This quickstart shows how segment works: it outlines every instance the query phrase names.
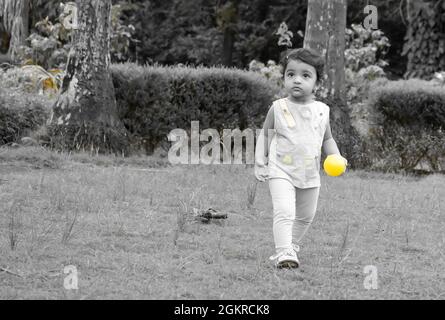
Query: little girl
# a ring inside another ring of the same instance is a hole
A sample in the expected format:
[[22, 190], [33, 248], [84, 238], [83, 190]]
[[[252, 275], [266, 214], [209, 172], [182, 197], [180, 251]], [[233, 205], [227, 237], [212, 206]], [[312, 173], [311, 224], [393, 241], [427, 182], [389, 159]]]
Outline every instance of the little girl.
[[[324, 64], [322, 57], [310, 49], [301, 48], [288, 51], [283, 58], [281, 62], [284, 72], [284, 88], [288, 97], [274, 101], [269, 110], [262, 129], [257, 141], [255, 155], [255, 176], [260, 181], [268, 180], [273, 206], [273, 232], [276, 254], [269, 258], [276, 261], [276, 267], [296, 268], [300, 264], [297, 255], [299, 244], [313, 220], [316, 211], [320, 186], [320, 177], [319, 173], [322, 147], [325, 155], [340, 154], [336, 143], [332, 136], [329, 121], [329, 107], [325, 104], [314, 99], [313, 91], [320, 80]], [[346, 166], [348, 160], [344, 159]]]

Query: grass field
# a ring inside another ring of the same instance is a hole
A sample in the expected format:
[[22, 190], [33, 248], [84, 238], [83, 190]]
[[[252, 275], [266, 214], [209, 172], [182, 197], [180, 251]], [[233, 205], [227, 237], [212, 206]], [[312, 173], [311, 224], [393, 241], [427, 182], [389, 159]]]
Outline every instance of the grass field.
[[[98, 156], [60, 154], [32, 147], [15, 149], [0, 148], [0, 299], [445, 299], [445, 215], [445, 175], [435, 175], [419, 178], [401, 175], [351, 171], [339, 179], [322, 175], [322, 185], [316, 217], [303, 242], [299, 256], [302, 266], [296, 270], [276, 270], [268, 258], [274, 251], [272, 232], [272, 206], [267, 183], [255, 183], [252, 169], [243, 165], [197, 166], [167, 166], [166, 160], [153, 157], [136, 157], [124, 159]], [[193, 219], [193, 208], [206, 209], [211, 207], [228, 214], [228, 219], [205, 224]], [[75, 266], [78, 273], [78, 290], [68, 290], [63, 286], [68, 274], [64, 274], [64, 266]], [[377, 267], [377, 289], [365, 289], [365, 266]]]

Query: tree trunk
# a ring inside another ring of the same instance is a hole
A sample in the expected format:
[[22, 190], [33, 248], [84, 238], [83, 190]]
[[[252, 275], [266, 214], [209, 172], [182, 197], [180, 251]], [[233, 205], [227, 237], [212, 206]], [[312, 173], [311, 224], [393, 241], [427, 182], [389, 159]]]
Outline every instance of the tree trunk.
[[231, 67], [233, 63], [232, 59], [236, 30], [236, 26], [238, 18], [238, 12], [239, 0], [230, 0], [223, 5], [219, 10], [217, 20], [218, 18], [218, 24], [223, 31], [224, 35], [223, 38], [223, 43], [222, 62], [224, 66]]
[[344, 63], [346, 16], [346, 0], [309, 0], [304, 43], [304, 47], [313, 49], [321, 53], [325, 58], [325, 73], [327, 77], [322, 84], [326, 87], [329, 97], [346, 102]]
[[127, 154], [129, 144], [126, 130], [122, 122], [118, 119], [114, 88], [109, 70], [110, 60], [109, 48], [110, 44], [111, 12], [111, 0], [93, 0], [89, 1], [77, 0], [78, 14], [78, 29], [74, 31], [73, 46], [69, 55], [66, 73], [58, 99], [54, 106], [49, 120], [48, 130], [51, 141], [51, 147], [64, 150], [89, 150], [98, 153], [108, 153]]
[[23, 44], [25, 40], [28, 36], [29, 28], [28, 22], [29, 20], [29, 16], [30, 0], [0, 0], [0, 15], [1, 21], [6, 30], [10, 35], [8, 54], [10, 56], [12, 61], [17, 62], [18, 58], [17, 54], [19, 46]]
[[230, 27], [229, 27], [224, 30], [223, 51], [223, 65], [229, 67], [233, 66], [232, 65], [232, 57], [234, 41], [234, 30]]
[[347, 0], [308, 0], [308, 10], [304, 43], [304, 47], [313, 49], [320, 53], [325, 59], [325, 76], [321, 83], [322, 88], [327, 92], [327, 97], [321, 97], [321, 100], [330, 106], [331, 124], [332, 131], [341, 152], [348, 160], [352, 168], [362, 167], [360, 157], [362, 145], [361, 145], [358, 133], [352, 125], [346, 100], [344, 63], [345, 39]]

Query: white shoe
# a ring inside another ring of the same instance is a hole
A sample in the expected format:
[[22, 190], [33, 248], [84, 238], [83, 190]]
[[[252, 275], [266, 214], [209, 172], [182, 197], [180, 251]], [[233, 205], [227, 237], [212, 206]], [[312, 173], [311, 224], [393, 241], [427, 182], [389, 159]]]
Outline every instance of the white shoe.
[[271, 260], [276, 260], [276, 267], [279, 268], [298, 268], [300, 264], [299, 260], [298, 259], [297, 254], [300, 250], [299, 246], [294, 244], [292, 249], [285, 250], [278, 253], [274, 255], [269, 258]]

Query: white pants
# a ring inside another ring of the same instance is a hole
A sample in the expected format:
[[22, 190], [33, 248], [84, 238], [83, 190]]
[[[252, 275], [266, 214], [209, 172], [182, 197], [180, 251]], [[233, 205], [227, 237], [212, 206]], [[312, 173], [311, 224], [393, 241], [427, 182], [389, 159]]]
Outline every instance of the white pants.
[[273, 207], [273, 232], [276, 251], [277, 253], [284, 250], [292, 248], [292, 242], [298, 245], [311, 224], [315, 215], [320, 187], [303, 189], [297, 188], [291, 184], [288, 180], [280, 178], [271, 178], [269, 181], [269, 187], [272, 199]]

